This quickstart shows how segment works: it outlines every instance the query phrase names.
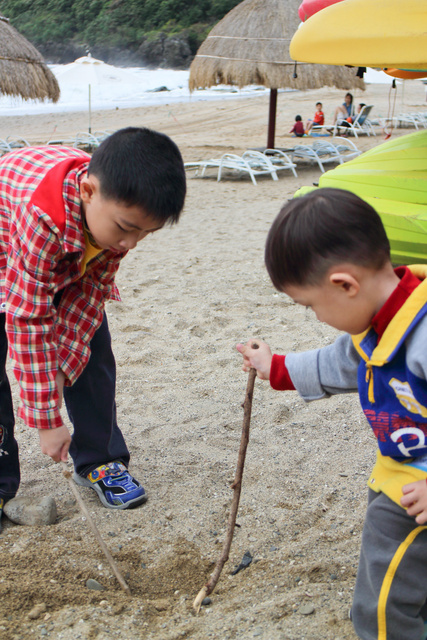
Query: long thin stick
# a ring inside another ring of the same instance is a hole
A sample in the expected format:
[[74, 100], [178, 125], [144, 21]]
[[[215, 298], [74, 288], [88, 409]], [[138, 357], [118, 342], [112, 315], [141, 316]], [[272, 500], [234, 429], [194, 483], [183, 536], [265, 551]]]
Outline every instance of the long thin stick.
[[[209, 579], [205, 586], [199, 592], [193, 603], [193, 609], [198, 613], [204, 598], [212, 593], [220, 576], [223, 566], [228, 559], [234, 531], [239, 503], [244, 465], [247, 447], [249, 440], [249, 433], [253, 394], [255, 378], [257, 373], [255, 369], [251, 368], [249, 373], [244, 404], [243, 403], [244, 414], [241, 439], [236, 470], [235, 478], [231, 486], [234, 491], [227, 527], [226, 537], [223, 546], [221, 554]], [[255, 344], [251, 346], [255, 349]]]
[[96, 539], [108, 561], [113, 572], [120, 584], [123, 590], [130, 595], [131, 593], [129, 586], [125, 581], [107, 547], [102, 539], [94, 521], [84, 503], [73, 480], [65, 462], [61, 462], [62, 470], [63, 475], [67, 480], [80, 508]]

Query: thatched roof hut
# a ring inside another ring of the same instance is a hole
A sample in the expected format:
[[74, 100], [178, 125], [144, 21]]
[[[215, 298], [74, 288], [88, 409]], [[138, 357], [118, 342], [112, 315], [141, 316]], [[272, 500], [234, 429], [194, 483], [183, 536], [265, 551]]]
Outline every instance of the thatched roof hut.
[[[290, 58], [289, 44], [300, 23], [298, 12], [300, 0], [244, 0], [230, 11], [211, 31], [200, 47], [190, 67], [189, 87], [191, 91], [220, 84], [230, 84], [242, 87], [251, 84], [263, 85], [273, 90], [271, 96], [270, 114], [275, 112], [275, 102], [278, 88], [311, 89], [332, 86], [345, 90], [356, 88], [365, 89], [364, 80], [356, 76], [357, 69], [337, 66], [298, 63], [295, 73], [295, 62]], [[268, 146], [274, 146], [274, 129], [273, 132], [273, 145], [271, 145], [271, 116], [270, 118]]]
[[47, 99], [56, 102], [59, 98], [60, 92], [58, 83], [54, 75], [47, 66], [38, 50], [13, 27], [9, 23], [8, 19], [0, 16], [0, 93], [25, 99], [36, 99], [43, 100]]

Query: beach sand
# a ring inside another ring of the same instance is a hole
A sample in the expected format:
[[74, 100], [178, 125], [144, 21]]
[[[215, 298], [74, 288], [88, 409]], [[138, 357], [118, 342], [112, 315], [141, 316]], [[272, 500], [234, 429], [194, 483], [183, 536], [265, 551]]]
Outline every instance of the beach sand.
[[[40, 453], [37, 433], [17, 423], [22, 465], [21, 496], [54, 496], [59, 514], [55, 525], [43, 527], [16, 526], [4, 518], [0, 546], [0, 638], [4, 640], [120, 638], [124, 640], [232, 639], [293, 640], [355, 640], [349, 618], [367, 493], [366, 481], [375, 458], [376, 444], [354, 395], [344, 395], [306, 405], [295, 392], [277, 393], [259, 379], [255, 384], [251, 429], [238, 516], [231, 552], [209, 604], [196, 617], [190, 607], [221, 553], [232, 495], [229, 485], [235, 471], [243, 418], [242, 404], [247, 381], [235, 343], [255, 337], [265, 339], [278, 354], [330, 344], [339, 333], [317, 321], [312, 313], [274, 290], [262, 262], [267, 231], [284, 202], [300, 187], [318, 181], [319, 168], [298, 166], [298, 178], [281, 173], [278, 182], [263, 177], [255, 187], [248, 178], [188, 178], [188, 198], [180, 224], [149, 237], [125, 258], [117, 277], [123, 301], [106, 305], [117, 363], [117, 415], [131, 452], [131, 471], [144, 484], [150, 500], [141, 508], [123, 512], [105, 510], [91, 490], [79, 489], [107, 545], [131, 587], [131, 597], [120, 588], [81, 514], [58, 465]], [[147, 126], [168, 133], [178, 144], [187, 162], [266, 145], [269, 100], [266, 96], [225, 101], [194, 102], [147, 108], [94, 112], [91, 130], [114, 130], [128, 125]], [[22, 136], [36, 144], [87, 129], [87, 113], [0, 118], [0, 136]], [[297, 142], [288, 133], [297, 112], [305, 119], [314, 115], [315, 102], [322, 99], [328, 123], [345, 92], [325, 88], [323, 91], [279, 93], [276, 146], [289, 147]], [[373, 118], [389, 114], [389, 86], [372, 85], [354, 99], [374, 105]], [[394, 112], [422, 110], [426, 104], [423, 84], [406, 82], [404, 100], [398, 95]], [[360, 136], [356, 143], [363, 151], [385, 140], [379, 127], [377, 137]], [[254, 556], [249, 567], [231, 576], [247, 550]], [[34, 620], [28, 615], [34, 605], [44, 603], [47, 610]], [[90, 577], [103, 584], [105, 591], [91, 591], [85, 585]]]

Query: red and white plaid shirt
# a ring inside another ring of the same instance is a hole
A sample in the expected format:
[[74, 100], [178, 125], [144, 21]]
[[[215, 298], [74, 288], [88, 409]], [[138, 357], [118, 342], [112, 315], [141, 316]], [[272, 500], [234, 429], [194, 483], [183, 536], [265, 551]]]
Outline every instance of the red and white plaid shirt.
[[[23, 148], [9, 153], [0, 158], [0, 311], [6, 312], [6, 328], [14, 373], [19, 383], [21, 400], [19, 415], [29, 427], [54, 428], [63, 425], [58, 406], [58, 394], [55, 379], [58, 368], [64, 372], [67, 386], [73, 384], [82, 372], [90, 356], [89, 342], [102, 321], [105, 299], [120, 299], [114, 283], [114, 277], [124, 253], [116, 254], [110, 251], [102, 251], [89, 262], [82, 276], [81, 269], [86, 249], [83, 226], [79, 186], [81, 177], [86, 173], [90, 156], [80, 150], [61, 147]], [[54, 296], [59, 290], [64, 290], [57, 310], [53, 303]]]

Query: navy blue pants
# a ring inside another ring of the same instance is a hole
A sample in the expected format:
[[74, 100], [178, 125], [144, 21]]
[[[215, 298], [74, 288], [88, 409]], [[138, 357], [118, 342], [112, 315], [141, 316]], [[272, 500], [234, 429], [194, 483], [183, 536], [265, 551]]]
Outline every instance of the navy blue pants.
[[[129, 462], [129, 453], [122, 434], [117, 424], [115, 396], [116, 369], [107, 319], [104, 313], [103, 322], [94, 335], [90, 345], [91, 349], [91, 356], [83, 372], [73, 386], [64, 388], [64, 399], [68, 414], [74, 429], [70, 450], [75, 469], [79, 475], [85, 475], [98, 466], [114, 460], [122, 461], [127, 467]], [[5, 371], [8, 345], [5, 330], [5, 313], [0, 315], [0, 496], [7, 500], [15, 496], [19, 486], [20, 474], [18, 447], [14, 434], [14, 420], [12, 399], [9, 382]]]

